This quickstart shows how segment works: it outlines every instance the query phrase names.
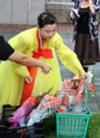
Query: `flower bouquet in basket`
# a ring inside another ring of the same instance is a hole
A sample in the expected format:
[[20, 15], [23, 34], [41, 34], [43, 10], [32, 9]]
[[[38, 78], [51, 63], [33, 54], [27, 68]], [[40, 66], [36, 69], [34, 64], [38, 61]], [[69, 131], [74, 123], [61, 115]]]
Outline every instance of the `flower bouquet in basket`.
[[62, 99], [62, 102], [60, 108], [57, 109], [58, 112], [72, 112], [83, 113], [85, 111], [88, 101], [88, 96], [91, 95], [93, 96], [94, 94], [94, 74], [93, 76], [92, 72], [88, 72], [87, 74], [87, 78], [88, 79], [84, 80], [80, 78], [76, 78], [65, 80], [64, 79], [63, 84], [60, 88], [57, 94], [58, 97]]
[[55, 112], [56, 112], [56, 110], [59, 106], [60, 108], [61, 103], [61, 99], [57, 98], [59, 97], [52, 96], [48, 94], [46, 94], [42, 99], [36, 109], [33, 109], [29, 116], [28, 115], [28, 119], [27, 126], [30, 126], [38, 122], [39, 122], [45, 118], [49, 117], [51, 115]]

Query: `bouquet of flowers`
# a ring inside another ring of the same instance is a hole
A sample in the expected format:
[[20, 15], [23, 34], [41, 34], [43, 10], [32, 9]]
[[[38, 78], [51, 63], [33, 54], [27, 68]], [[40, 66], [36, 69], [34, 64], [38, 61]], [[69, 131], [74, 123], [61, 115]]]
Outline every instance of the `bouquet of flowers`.
[[59, 92], [58, 90], [57, 96], [61, 98], [62, 100], [62, 102], [60, 108], [57, 109], [58, 112], [66, 112], [64, 111], [71, 112], [79, 112], [79, 113], [83, 111], [84, 111], [84, 110], [87, 105], [88, 100], [88, 96], [91, 95], [93, 96], [94, 94], [94, 76], [92, 72], [88, 72], [87, 77], [87, 78], [88, 79], [84, 80], [80, 78], [75, 78], [67, 80], [64, 80], [62, 87], [60, 87]]
[[22, 105], [22, 106], [17, 109], [12, 115], [9, 119], [9, 123], [10, 123], [12, 127], [24, 126], [25, 125], [25, 121], [27, 117], [32, 110], [35, 105], [37, 104], [37, 100], [32, 96], [28, 98]]

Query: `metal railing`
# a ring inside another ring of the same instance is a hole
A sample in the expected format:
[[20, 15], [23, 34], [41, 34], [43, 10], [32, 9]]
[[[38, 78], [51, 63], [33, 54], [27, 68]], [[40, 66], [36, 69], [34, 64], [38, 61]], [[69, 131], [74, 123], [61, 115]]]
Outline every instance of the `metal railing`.
[[72, 0], [46, 0], [46, 5], [51, 6], [49, 5], [58, 6], [56, 5], [67, 7], [67, 9], [73, 8], [72, 7], [74, 3], [73, 4]]

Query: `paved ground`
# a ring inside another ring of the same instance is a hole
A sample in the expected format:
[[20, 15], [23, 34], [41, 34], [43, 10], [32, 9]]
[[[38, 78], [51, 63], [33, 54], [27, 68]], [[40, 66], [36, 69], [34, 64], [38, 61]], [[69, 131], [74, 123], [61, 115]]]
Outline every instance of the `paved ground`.
[[[89, 103], [90, 107], [93, 112], [97, 112], [100, 111], [100, 63], [96, 64], [93, 68], [94, 73], [96, 77], [95, 80], [95, 97], [89, 99]], [[72, 36], [72, 27], [71, 27], [68, 25], [65, 29], [65, 27], [63, 24], [62, 26], [58, 26], [60, 27], [58, 28], [60, 33], [64, 39], [64, 41], [69, 47], [73, 49]], [[9, 25], [5, 30], [5, 26], [3, 26], [2, 28], [1, 26], [0, 33], [0, 34], [4, 35], [6, 39], [7, 40], [13, 36], [17, 33], [26, 28], [29, 28], [27, 27], [23, 28], [25, 27], [20, 27], [22, 28], [15, 26], [9, 29]], [[61, 71], [63, 79], [70, 78], [73, 76], [69, 71], [65, 69], [61, 63], [60, 62]], [[100, 32], [99, 34], [99, 39], [100, 37]]]

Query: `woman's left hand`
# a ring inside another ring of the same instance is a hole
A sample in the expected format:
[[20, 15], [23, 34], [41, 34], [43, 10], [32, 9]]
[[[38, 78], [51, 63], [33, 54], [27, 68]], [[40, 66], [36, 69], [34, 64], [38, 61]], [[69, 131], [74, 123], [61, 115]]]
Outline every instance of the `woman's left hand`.
[[26, 78], [25, 76], [25, 80], [27, 83], [31, 83], [32, 81], [32, 77], [31, 76], [27, 76]]
[[87, 72], [83, 72], [80, 77], [81, 79], [86, 80], [88, 76]]

